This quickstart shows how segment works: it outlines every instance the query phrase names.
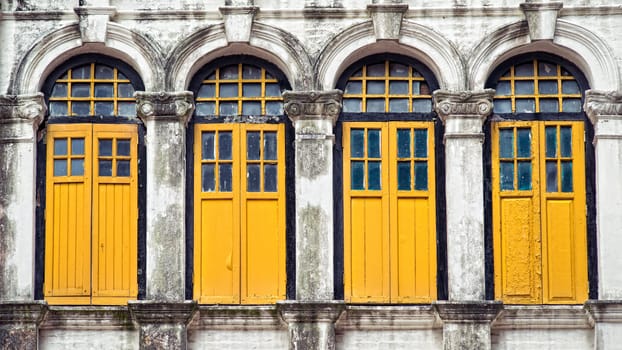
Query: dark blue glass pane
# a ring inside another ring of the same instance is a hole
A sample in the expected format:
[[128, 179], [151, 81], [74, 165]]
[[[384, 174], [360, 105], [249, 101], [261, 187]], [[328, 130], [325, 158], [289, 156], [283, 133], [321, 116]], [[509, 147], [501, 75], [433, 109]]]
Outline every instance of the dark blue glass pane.
[[49, 107], [50, 107], [50, 111], [49, 112], [51, 116], [64, 116], [68, 115], [67, 103], [65, 102], [50, 102]]
[[90, 77], [90, 65], [85, 65], [83, 66], [77, 67], [72, 69], [71, 71], [71, 75], [72, 79], [89, 79]]
[[344, 94], [361, 94], [362, 92], [362, 82], [360, 81], [352, 81], [348, 82], [345, 88]]
[[113, 84], [95, 84], [95, 97], [112, 97], [114, 96], [113, 89]]
[[534, 82], [532, 81], [516, 81], [515, 84], [515, 95], [533, 95], [534, 93]]
[[389, 72], [390, 76], [395, 77], [407, 77], [409, 73], [408, 66], [402, 64], [396, 63], [390, 63], [389, 66]]
[[531, 157], [531, 130], [526, 128], [518, 128], [517, 131], [517, 156], [523, 158], [527, 158]]
[[423, 161], [416, 161], [415, 164], [415, 190], [428, 190], [428, 167], [427, 162]]
[[547, 161], [546, 164], [546, 184], [547, 192], [557, 192], [558, 190], [557, 173], [558, 168], [557, 167], [557, 162], [555, 161]]
[[260, 154], [261, 150], [260, 145], [260, 132], [247, 132], [247, 160], [260, 160]]
[[117, 139], [117, 149], [116, 154], [120, 156], [130, 156], [130, 140], [128, 139]]
[[398, 158], [409, 158], [411, 155], [411, 133], [410, 129], [397, 129], [397, 144]]
[[215, 84], [202, 84], [198, 92], [196, 97], [200, 98], [204, 98], [215, 97]]
[[67, 97], [67, 84], [65, 83], [58, 83], [54, 85], [52, 90], [51, 97]]
[[364, 162], [360, 161], [351, 161], [351, 190], [365, 190], [364, 184], [365, 174], [365, 166]]
[[243, 84], [243, 96], [246, 97], [256, 97], [261, 96], [261, 84], [255, 83], [245, 83], [247, 84]]
[[221, 67], [220, 70], [220, 78], [223, 79], [237, 79], [238, 77], [238, 65], [229, 65], [231, 66]]
[[397, 166], [398, 174], [397, 173], [398, 179], [398, 190], [411, 190], [411, 161], [405, 162], [398, 162]]
[[270, 102], [266, 102], [265, 107], [266, 109], [265, 114], [268, 115], [282, 115], [283, 113], [283, 105], [281, 101], [268, 101]]
[[493, 108], [495, 113], [512, 113], [511, 101], [507, 99], [495, 99], [493, 103], [494, 103], [494, 108]]
[[572, 155], [572, 130], [570, 126], [561, 126], [560, 129], [560, 152], [562, 157], [571, 157]]
[[264, 165], [264, 192], [277, 192], [277, 166], [273, 164], [268, 164]]
[[242, 115], [253, 115], [257, 116], [262, 114], [261, 109], [261, 102], [255, 101], [245, 101], [243, 102], [242, 103]]
[[134, 89], [132, 85], [130, 84], [118, 84], [118, 97], [127, 98], [133, 97], [134, 93]]
[[99, 176], [112, 176], [112, 161], [110, 160], [99, 160]]
[[202, 167], [202, 191], [205, 192], [211, 192], [215, 190], [215, 183], [214, 164], [203, 164]]
[[515, 76], [521, 76], [526, 77], [533, 76], [534, 74], [533, 67], [533, 63], [531, 62], [530, 62], [518, 65], [515, 66]]
[[369, 112], [378, 112], [382, 113], [385, 112], [385, 100], [383, 99], [367, 99], [366, 111]]
[[218, 158], [221, 160], [232, 160], [232, 139], [231, 132], [219, 132], [219, 141], [218, 139], [219, 145], [218, 144], [219, 153]]
[[541, 94], [557, 94], [558, 92], [558, 84], [556, 80], [548, 80], [546, 81], [539, 81], [538, 86], [540, 95]]
[[364, 157], [365, 148], [364, 147], [365, 141], [364, 129], [351, 129], [351, 158], [360, 158]]
[[496, 95], [499, 96], [507, 96], [511, 95], [511, 88], [510, 81], [500, 81], [497, 83], [496, 90]]
[[413, 99], [413, 112], [416, 113], [427, 113], [431, 112], [432, 108], [432, 103], [430, 99]]
[[564, 192], [573, 192], [573, 174], [572, 161], [564, 161], [562, 162], [561, 163], [561, 191]]
[[130, 161], [128, 160], [121, 160], [117, 161], [117, 169], [116, 176], [125, 177], [130, 176]]
[[580, 90], [578, 85], [576, 81], [563, 81], [562, 84], [562, 92], [565, 94], [579, 94]]
[[408, 94], [408, 82], [406, 81], [390, 81], [389, 84], [389, 92], [390, 94], [394, 94], [403, 95]]
[[222, 192], [231, 192], [232, 190], [232, 165], [230, 164], [219, 164], [219, 191]]
[[343, 103], [343, 111], [347, 113], [356, 113], [361, 112], [362, 108], [362, 100], [358, 99], [344, 98]]
[[564, 112], [581, 112], [582, 108], [581, 99], [563, 99], [562, 106], [563, 113]]
[[214, 144], [214, 132], [203, 132], [202, 135], [202, 159], [215, 159]]
[[67, 139], [54, 139], [54, 155], [67, 155], [68, 146], [67, 143]]
[[515, 104], [516, 102], [516, 113], [534, 113], [535, 111], [535, 100], [533, 99], [516, 99]]
[[238, 85], [236, 84], [220, 84], [219, 96], [222, 97], [237, 97], [238, 95]]
[[[74, 176], [80, 176], [84, 175], [84, 159], [72, 159], [71, 162], [71, 175]], [[128, 164], [129, 166], [129, 161]]]
[[100, 139], [99, 142], [99, 155], [102, 156], [112, 156], [112, 140], [110, 139]]
[[557, 99], [540, 99], [540, 112], [545, 113], [555, 113], [559, 112], [559, 104]]
[[90, 102], [73, 102], [72, 105], [72, 115], [77, 115], [82, 116], [89, 115], [90, 113]]
[[84, 84], [74, 83], [71, 88], [72, 92], [72, 97], [90, 97], [90, 92], [91, 92], [90, 88], [90, 84]]
[[368, 132], [368, 157], [371, 158], [381, 158], [380, 143], [381, 141], [380, 130], [374, 129], [369, 129]]
[[427, 136], [428, 133], [426, 129], [415, 129], [414, 134], [415, 132], [415, 157], [422, 158], [426, 158], [427, 156], [427, 145], [428, 141]]
[[501, 190], [514, 190], [514, 182], [513, 184], [514, 176], [514, 162], [500, 162], [500, 186]]
[[95, 102], [95, 115], [106, 116], [110, 116], [114, 115], [114, 106], [113, 102]]
[[76, 138], [71, 140], [71, 151], [72, 155], [84, 155], [84, 139], [82, 138]]
[[248, 164], [247, 167], [247, 191], [250, 192], [259, 192], [260, 190], [260, 166], [257, 164]]
[[53, 169], [54, 176], [66, 176], [67, 174], [67, 160], [65, 159], [57, 159], [55, 160], [54, 161], [54, 171]]
[[383, 81], [368, 81], [367, 84], [367, 91], [366, 89], [367, 94], [384, 94], [385, 92], [385, 82]]
[[118, 110], [118, 115], [121, 116], [134, 116], [136, 113], [136, 109], [135, 102], [118, 102], [117, 106]]
[[279, 85], [275, 83], [271, 83], [273, 84], [266, 84], [265, 87], [265, 96], [275, 97], [276, 95], [277, 97], [281, 96], [281, 89]]
[[381, 190], [381, 163], [378, 161], [374, 161], [372, 162], [368, 162], [368, 190]]
[[113, 79], [113, 70], [111, 67], [100, 65], [96, 65], [95, 70], [95, 78], [98, 79]]
[[254, 66], [246, 64], [242, 66], [242, 77], [245, 79], [261, 79], [261, 68]]
[[368, 65], [367, 68], [367, 76], [380, 77], [385, 76], [385, 65], [384, 63], [380, 63], [378, 64]]
[[277, 158], [277, 141], [276, 132], [265, 132], [264, 135], [264, 155], [263, 159], [266, 160], [276, 160]]
[[530, 161], [519, 161], [518, 164], [518, 190], [532, 190], [532, 167]]
[[420, 81], [413, 81], [412, 84], [412, 95], [420, 95], [421, 83]]
[[514, 158], [514, 134], [513, 129], [509, 129], [500, 129], [499, 136], [499, 154], [500, 158]]
[[389, 100], [389, 112], [399, 113], [403, 113], [408, 112], [408, 99], [395, 99], [395, 98]]
[[546, 146], [546, 157], [551, 158], [556, 157], [557, 153], [557, 127], [553, 126], [548, 126], [545, 128]]
[[546, 62], [539, 62], [538, 65], [538, 74], [541, 76], [556, 76], [557, 74], [557, 65]]

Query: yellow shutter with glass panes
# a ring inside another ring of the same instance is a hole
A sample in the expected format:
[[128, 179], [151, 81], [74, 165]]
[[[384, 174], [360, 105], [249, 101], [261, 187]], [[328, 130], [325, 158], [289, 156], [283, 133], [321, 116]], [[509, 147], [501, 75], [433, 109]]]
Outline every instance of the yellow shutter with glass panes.
[[194, 296], [200, 303], [259, 304], [272, 303], [285, 297], [285, 203], [284, 124], [202, 124], [195, 127], [195, 188], [194, 237], [195, 242], [194, 263]]
[[67, 124], [49, 124], [47, 132], [46, 206], [46, 230], [44, 294], [49, 304], [123, 304], [137, 296], [137, 147], [137, 125]]

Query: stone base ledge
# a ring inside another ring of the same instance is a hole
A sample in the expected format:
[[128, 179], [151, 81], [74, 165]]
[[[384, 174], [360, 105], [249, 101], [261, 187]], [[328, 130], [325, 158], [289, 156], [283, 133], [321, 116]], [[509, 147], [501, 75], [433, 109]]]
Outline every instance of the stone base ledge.
[[27, 323], [38, 324], [42, 321], [47, 311], [47, 303], [44, 301], [0, 301], [0, 326], [6, 325]]
[[139, 324], [181, 324], [185, 325], [189, 323], [197, 310], [197, 301], [168, 302], [155, 301], [129, 301], [128, 306], [133, 320]]
[[442, 326], [434, 308], [432, 305], [346, 305], [345, 311], [337, 323], [336, 328], [339, 330], [352, 330], [395, 329], [403, 330], [439, 328]]
[[320, 301], [316, 302], [312, 301], [307, 302], [295, 301], [282, 301], [277, 303], [277, 308], [282, 318], [287, 324], [296, 323], [335, 323], [345, 309], [345, 303], [342, 301]]
[[134, 327], [129, 310], [126, 306], [49, 306], [46, 316], [40, 327], [42, 329], [78, 329], [82, 330], [97, 329], [115, 330], [126, 329], [133, 329]]
[[590, 329], [592, 326], [587, 313], [581, 305], [504, 305], [503, 309], [493, 323], [491, 328], [499, 330], [512, 329]]
[[284, 329], [284, 326], [279, 315], [276, 305], [200, 305], [198, 308], [198, 315], [189, 326], [189, 329], [196, 330], [212, 329], [259, 330], [273, 330]]
[[503, 304], [499, 301], [462, 301], [458, 302], [448, 301], [436, 301], [433, 304], [436, 309], [441, 320], [445, 323], [486, 323], [491, 322], [496, 318], [503, 307]]
[[584, 304], [584, 308], [593, 322], [600, 323], [622, 323], [622, 300], [589, 300]]

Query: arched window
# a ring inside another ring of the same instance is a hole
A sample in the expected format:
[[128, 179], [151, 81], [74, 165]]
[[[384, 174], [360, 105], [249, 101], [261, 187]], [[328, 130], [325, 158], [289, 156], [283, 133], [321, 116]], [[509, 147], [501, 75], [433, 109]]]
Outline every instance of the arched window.
[[46, 122], [45, 151], [40, 154], [46, 165], [39, 175], [45, 179], [44, 186], [44, 252], [43, 297], [51, 304], [125, 304], [128, 300], [137, 298], [138, 290], [137, 272], [138, 220], [138, 121], [135, 117], [133, 91], [144, 89], [138, 75], [126, 64], [108, 57], [90, 55], [76, 57], [56, 69], [48, 78], [43, 88], [48, 105], [49, 115]]
[[190, 86], [196, 97], [196, 111], [193, 119], [194, 137], [193, 159], [194, 175], [193, 192], [194, 224], [194, 297], [201, 303], [229, 303], [256, 304], [271, 303], [285, 298], [286, 278], [285, 256], [286, 226], [286, 156], [285, 147], [286, 131], [281, 92], [289, 86], [284, 77], [275, 67], [264, 61], [246, 56], [234, 56], [212, 62], [197, 73]]
[[594, 171], [586, 166], [586, 156], [593, 152], [590, 142], [586, 142], [586, 118], [582, 109], [583, 93], [588, 87], [581, 73], [570, 63], [549, 55], [533, 55], [515, 58], [501, 65], [490, 78], [487, 86], [496, 89], [494, 100], [494, 115], [490, 124], [491, 140], [492, 232], [494, 252], [495, 298], [508, 303], [580, 304], [588, 298], [587, 217], [590, 211], [586, 204], [590, 204], [587, 178]]
[[343, 113], [340, 118], [342, 141], [344, 264], [344, 299], [349, 302], [414, 303], [429, 302], [437, 298], [437, 183], [442, 182], [437, 175], [438, 146], [434, 133], [441, 124], [436, 124], [432, 113], [431, 90], [438, 88], [435, 79], [427, 69], [415, 61], [398, 56], [383, 55], [368, 58], [355, 64], [343, 74], [338, 85], [343, 91]]

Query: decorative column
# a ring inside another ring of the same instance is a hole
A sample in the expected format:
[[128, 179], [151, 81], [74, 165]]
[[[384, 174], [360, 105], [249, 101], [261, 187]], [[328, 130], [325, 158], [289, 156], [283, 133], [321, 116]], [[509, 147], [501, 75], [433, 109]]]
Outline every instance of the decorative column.
[[502, 304], [485, 300], [485, 261], [483, 183], [483, 146], [484, 136], [482, 132], [483, 123], [492, 111], [492, 98], [495, 90], [487, 89], [480, 91], [446, 91], [438, 90], [433, 93], [436, 111], [445, 125], [446, 181], [446, 194], [448, 280], [449, 302], [439, 301], [435, 303], [439, 315], [443, 322], [443, 341], [445, 350], [456, 349], [490, 349], [490, 324], [500, 310]]
[[281, 302], [278, 306], [283, 319], [288, 323], [290, 334], [290, 349], [335, 349], [334, 323], [345, 307], [342, 301], [334, 301], [333, 249], [333, 151], [334, 141], [333, 128], [340, 112], [342, 92], [338, 90], [321, 92], [284, 92], [285, 109], [295, 129], [296, 225], [296, 300]]
[[187, 341], [187, 325], [196, 309], [196, 303], [192, 301], [185, 301], [185, 235], [186, 127], [194, 109], [192, 92], [135, 92], [138, 117], [142, 120], [146, 128], [145, 144], [147, 156], [146, 251], [146, 301], [132, 301], [128, 303], [133, 317], [140, 327], [140, 349], [185, 349]]
[[594, 126], [594, 136], [596, 179], [597, 232], [598, 282], [599, 300], [591, 300], [586, 303], [586, 308], [595, 322], [595, 349], [612, 349], [618, 347], [622, 342], [622, 285], [622, 259], [617, 248], [622, 244], [622, 218], [620, 214], [622, 210], [622, 145], [622, 92], [587, 90], [584, 108]]
[[38, 344], [38, 326], [46, 310], [45, 302], [34, 300], [35, 222], [35, 175], [37, 130], [46, 112], [45, 102], [42, 94], [34, 95], [0, 95], [0, 349], [36, 349]]

